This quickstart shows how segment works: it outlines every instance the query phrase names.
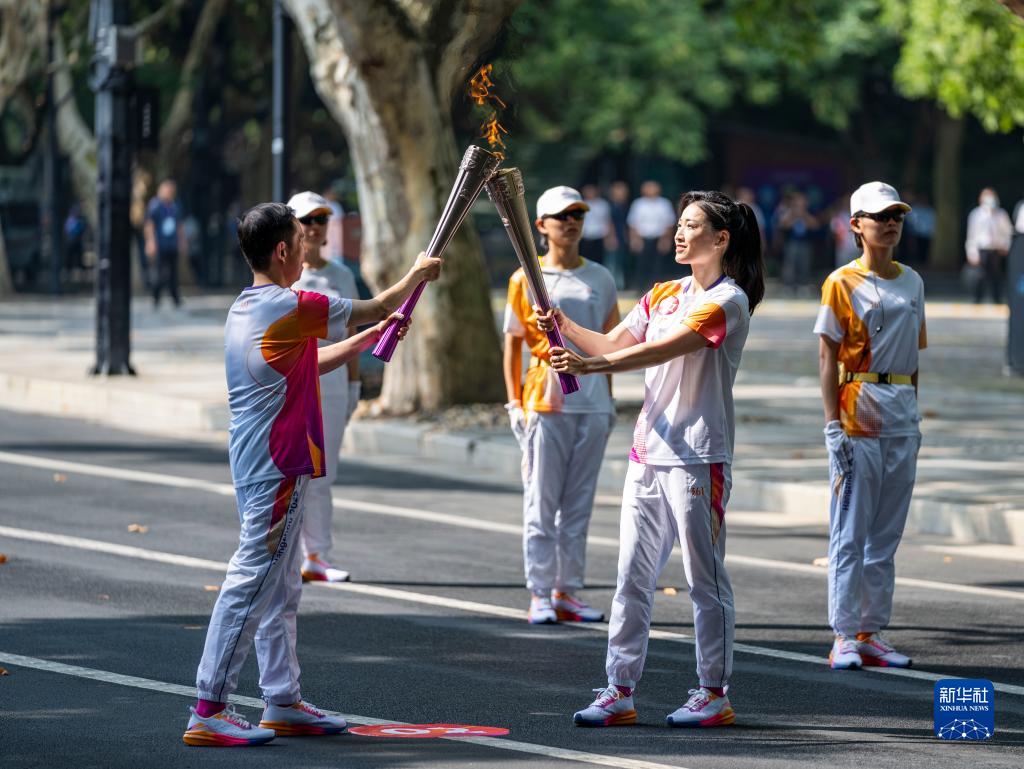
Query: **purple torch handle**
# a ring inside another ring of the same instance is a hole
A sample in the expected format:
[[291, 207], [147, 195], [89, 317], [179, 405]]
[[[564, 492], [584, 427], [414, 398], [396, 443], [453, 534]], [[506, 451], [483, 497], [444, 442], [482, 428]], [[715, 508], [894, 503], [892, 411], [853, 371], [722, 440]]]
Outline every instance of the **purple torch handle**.
[[[398, 333], [400, 329], [399, 323], [392, 321], [387, 327], [372, 352], [375, 357], [385, 362], [390, 362], [399, 341]], [[408, 322], [413, 310], [425, 287], [427, 282], [421, 282], [403, 303], [398, 310]]]
[[[580, 384], [578, 378], [572, 374], [562, 373], [558, 373], [559, 381], [563, 394], [567, 395], [576, 392], [580, 389]], [[566, 347], [559, 329], [556, 324], [552, 331], [546, 334], [550, 347]]]
[[[440, 257], [480, 193], [484, 184], [498, 167], [502, 157], [472, 145], [466, 151], [461, 162], [459, 172], [426, 251], [429, 257]], [[399, 323], [390, 322], [373, 350], [373, 356], [385, 362], [390, 362], [398, 343]], [[426, 283], [421, 282], [399, 308], [404, 318], [404, 323], [408, 323], [416, 304], [424, 290]]]

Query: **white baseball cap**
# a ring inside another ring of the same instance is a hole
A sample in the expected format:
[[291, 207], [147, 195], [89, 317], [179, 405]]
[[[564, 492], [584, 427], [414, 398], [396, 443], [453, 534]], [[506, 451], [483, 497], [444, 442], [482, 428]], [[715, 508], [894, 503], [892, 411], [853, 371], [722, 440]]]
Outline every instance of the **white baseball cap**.
[[850, 196], [850, 212], [852, 217], [860, 212], [874, 214], [893, 207], [898, 207], [905, 212], [911, 211], [911, 206], [900, 200], [897, 190], [892, 186], [883, 182], [877, 181], [863, 184]]
[[583, 202], [582, 196], [576, 189], [566, 186], [558, 186], [549, 189], [542, 193], [537, 202], [537, 219], [561, 213], [571, 208], [576, 208], [589, 212], [589, 206]]
[[316, 193], [309, 191], [304, 191], [296, 194], [291, 197], [287, 204], [294, 212], [296, 218], [301, 218], [318, 213], [332, 214], [332, 209], [328, 201], [322, 196]]

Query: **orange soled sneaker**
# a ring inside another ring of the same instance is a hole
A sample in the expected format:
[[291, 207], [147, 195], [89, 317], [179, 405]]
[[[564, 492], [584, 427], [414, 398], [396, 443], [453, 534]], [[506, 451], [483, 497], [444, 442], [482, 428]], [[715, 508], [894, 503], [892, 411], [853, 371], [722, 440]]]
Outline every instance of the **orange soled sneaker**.
[[229, 706], [220, 712], [208, 717], [199, 716], [194, 708], [190, 708], [192, 714], [186, 731], [183, 736], [183, 743], [193, 746], [217, 746], [221, 747], [262, 745], [272, 740], [276, 735], [273, 730], [260, 727], [254, 727], [244, 718], [235, 711], [233, 707]]
[[857, 650], [865, 667], [872, 666], [885, 667], [908, 668], [912, 666], [912, 659], [907, 656], [896, 651], [879, 633], [857, 633]]
[[603, 689], [594, 689], [598, 694], [597, 698], [586, 708], [575, 713], [573, 719], [575, 725], [586, 727], [597, 727], [635, 724], [637, 720], [637, 714], [634, 705], [632, 695], [626, 696], [615, 685], [609, 685]]
[[344, 718], [329, 715], [321, 711], [310, 703], [301, 700], [297, 703], [287, 706], [268, 704], [264, 712], [259, 726], [264, 729], [272, 730], [279, 736], [330, 735], [344, 733], [347, 729], [347, 723]]
[[565, 592], [553, 591], [551, 601], [553, 607], [559, 620], [563, 621], [584, 622], [599, 622], [604, 620], [604, 614], [598, 610], [591, 607], [577, 597]]
[[685, 704], [666, 717], [666, 723], [673, 727], [707, 727], [731, 725], [735, 720], [735, 715], [727, 695], [717, 695], [703, 687], [687, 691], [691, 696]]
[[829, 657], [831, 669], [841, 670], [850, 669], [859, 669], [863, 663], [859, 650], [859, 642], [854, 638], [836, 635]]
[[303, 581], [350, 582], [350, 572], [341, 569], [337, 569], [313, 552], [305, 558], [301, 567], [301, 574]]

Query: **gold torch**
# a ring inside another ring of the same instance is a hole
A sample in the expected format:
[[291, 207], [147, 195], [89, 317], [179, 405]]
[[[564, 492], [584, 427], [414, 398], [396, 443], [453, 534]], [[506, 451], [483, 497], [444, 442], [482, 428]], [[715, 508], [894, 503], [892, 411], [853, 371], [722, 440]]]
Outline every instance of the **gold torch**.
[[[486, 188], [489, 196], [496, 207], [524, 272], [533, 301], [546, 313], [552, 308], [543, 277], [525, 201], [525, 191], [521, 173], [517, 167], [497, 170], [486, 182]], [[579, 380], [573, 374], [558, 373], [562, 394], [569, 394], [580, 390]], [[556, 325], [547, 335], [550, 346], [564, 348], [565, 344]]]

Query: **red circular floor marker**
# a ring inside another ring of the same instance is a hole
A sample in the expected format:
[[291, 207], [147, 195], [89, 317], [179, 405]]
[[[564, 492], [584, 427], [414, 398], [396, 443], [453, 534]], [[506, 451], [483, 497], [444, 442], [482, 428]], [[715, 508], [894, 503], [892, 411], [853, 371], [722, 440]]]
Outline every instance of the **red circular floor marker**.
[[348, 729], [350, 733], [363, 736], [389, 738], [423, 739], [427, 738], [487, 736], [503, 736], [509, 733], [508, 728], [452, 724], [395, 724], [391, 725], [358, 726]]

